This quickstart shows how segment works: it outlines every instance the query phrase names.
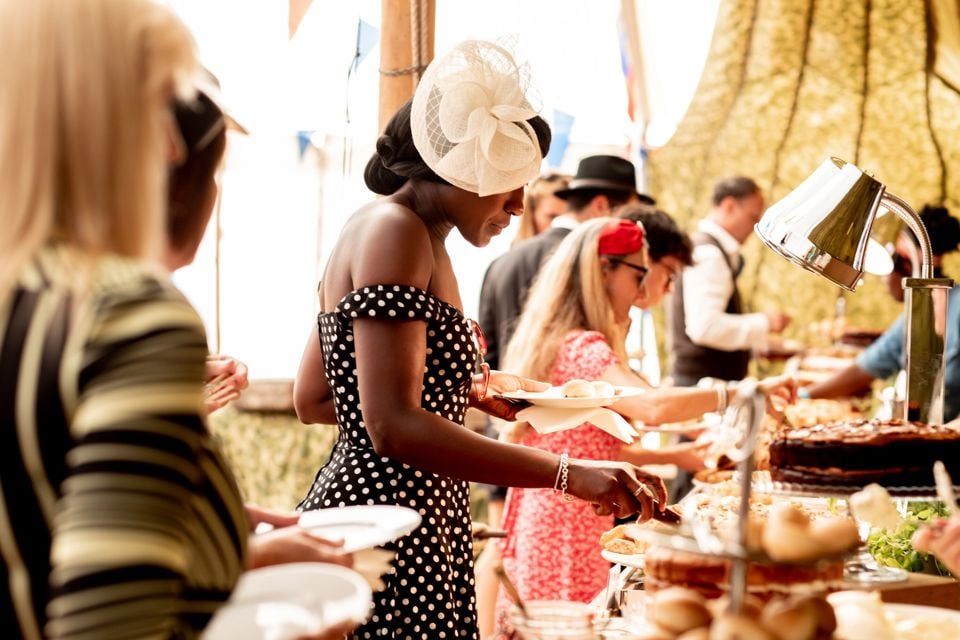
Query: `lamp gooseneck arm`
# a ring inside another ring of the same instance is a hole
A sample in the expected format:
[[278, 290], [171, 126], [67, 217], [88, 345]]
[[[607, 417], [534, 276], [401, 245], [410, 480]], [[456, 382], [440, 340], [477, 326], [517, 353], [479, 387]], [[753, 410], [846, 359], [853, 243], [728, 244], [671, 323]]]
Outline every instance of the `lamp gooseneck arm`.
[[903, 200], [897, 196], [885, 191], [880, 200], [902, 220], [906, 223], [917, 239], [920, 246], [921, 256], [921, 278], [928, 279], [933, 278], [932, 250], [928, 234], [918, 214]]

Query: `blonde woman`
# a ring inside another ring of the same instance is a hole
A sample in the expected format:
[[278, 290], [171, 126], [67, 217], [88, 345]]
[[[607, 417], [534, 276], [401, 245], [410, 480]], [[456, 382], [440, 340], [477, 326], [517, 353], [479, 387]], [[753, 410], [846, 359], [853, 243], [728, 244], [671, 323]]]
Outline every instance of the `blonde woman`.
[[[532, 289], [504, 360], [510, 370], [559, 385], [576, 378], [606, 381], [614, 385], [649, 387], [645, 381], [626, 366], [625, 340], [630, 307], [645, 297], [645, 277], [650, 268], [643, 226], [629, 220], [601, 218], [580, 225], [561, 244], [542, 269]], [[524, 598], [589, 601], [604, 587], [609, 566], [599, 555], [598, 536], [613, 525], [613, 517], [583, 509], [579, 504], [556, 501], [549, 489], [509, 489], [503, 525], [509, 533], [502, 550], [504, 564]], [[666, 451], [648, 451], [636, 444], [627, 446], [609, 434], [594, 428], [580, 428], [543, 435], [528, 429], [521, 436], [522, 444], [550, 451], [565, 451], [585, 459], [620, 459], [636, 464], [673, 461], [689, 468], [702, 463], [695, 449], [682, 445]], [[685, 420], [722, 408], [724, 395], [735, 396], [735, 390], [661, 389], [617, 402], [612, 408], [627, 417], [650, 423]], [[775, 380], [768, 384], [780, 392], [790, 390], [786, 381]], [[548, 544], [548, 540], [564, 540], [562, 545]]]
[[0, 545], [3, 557], [0, 608], [6, 634], [22, 638], [180, 638], [197, 636], [215, 609], [226, 600], [245, 563], [247, 523], [238, 489], [212, 442], [201, 415], [206, 340], [199, 317], [169, 282], [160, 262], [164, 246], [167, 163], [182, 154], [170, 107], [195, 67], [193, 43], [185, 28], [163, 4], [147, 0], [4, 0], [0, 12], [0, 96], [0, 202], [5, 222], [0, 244]]
[[523, 204], [523, 212], [521, 216], [517, 233], [512, 243], [514, 245], [540, 234], [550, 228], [553, 219], [565, 212], [567, 208], [567, 202], [553, 195], [558, 191], [568, 188], [570, 179], [567, 175], [555, 173], [548, 173], [537, 178], [527, 187]]

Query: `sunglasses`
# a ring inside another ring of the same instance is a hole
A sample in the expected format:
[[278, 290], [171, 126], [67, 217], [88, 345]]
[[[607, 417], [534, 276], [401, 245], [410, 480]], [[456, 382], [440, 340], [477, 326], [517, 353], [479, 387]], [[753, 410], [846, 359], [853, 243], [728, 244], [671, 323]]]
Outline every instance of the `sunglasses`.
[[471, 389], [474, 396], [477, 401], [482, 401], [486, 396], [490, 379], [490, 369], [489, 365], [484, 359], [487, 352], [487, 342], [479, 324], [475, 321], [469, 318], [468, 322], [473, 336], [477, 357], [474, 373], [471, 384]]
[[619, 264], [627, 267], [639, 273], [637, 280], [637, 287], [641, 286], [646, 276], [649, 272], [649, 268], [642, 266], [633, 264], [623, 259], [617, 258], [609, 258], [611, 263]]

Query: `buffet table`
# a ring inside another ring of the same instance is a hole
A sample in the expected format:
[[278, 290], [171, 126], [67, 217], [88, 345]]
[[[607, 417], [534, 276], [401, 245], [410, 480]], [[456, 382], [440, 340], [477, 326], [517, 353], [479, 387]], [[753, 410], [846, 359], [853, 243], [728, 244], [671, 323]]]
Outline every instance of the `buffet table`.
[[945, 608], [960, 611], [960, 581], [951, 578], [918, 573], [910, 573], [906, 582], [870, 585], [865, 585], [861, 583], [847, 582], [843, 585], [844, 589], [853, 590], [878, 591], [883, 602], [905, 604], [911, 604]]

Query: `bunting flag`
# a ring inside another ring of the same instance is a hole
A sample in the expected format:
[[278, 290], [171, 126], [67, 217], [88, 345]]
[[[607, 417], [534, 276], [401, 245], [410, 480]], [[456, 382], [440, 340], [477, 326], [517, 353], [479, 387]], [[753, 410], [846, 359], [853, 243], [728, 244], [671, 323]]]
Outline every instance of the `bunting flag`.
[[297, 136], [299, 152], [299, 158], [301, 161], [312, 144], [312, 137], [315, 132], [311, 130], [302, 130], [297, 132]]
[[288, 9], [288, 39], [292, 39], [296, 32], [303, 18], [310, 7], [312, 0], [289, 0]]
[[575, 118], [573, 115], [554, 109], [552, 121], [552, 142], [546, 159], [549, 167], [554, 168], [559, 168], [562, 164], [563, 159], [567, 148], [569, 144], [569, 137]]
[[633, 72], [633, 67], [631, 63], [629, 50], [630, 46], [628, 31], [624, 22], [624, 18], [622, 16], [618, 23], [618, 36], [621, 64], [621, 68], [626, 84], [628, 114], [632, 122], [637, 122], [637, 106], [638, 100], [636, 94]]
[[360, 18], [358, 26], [356, 60], [356, 65], [362, 63], [365, 58], [379, 41], [380, 32], [378, 28]]

